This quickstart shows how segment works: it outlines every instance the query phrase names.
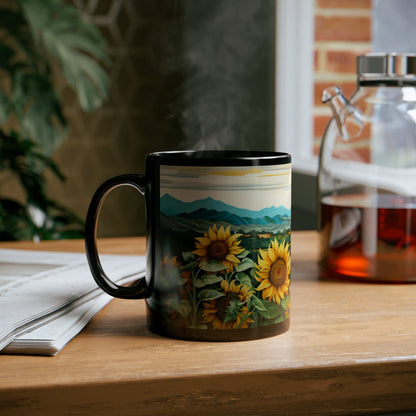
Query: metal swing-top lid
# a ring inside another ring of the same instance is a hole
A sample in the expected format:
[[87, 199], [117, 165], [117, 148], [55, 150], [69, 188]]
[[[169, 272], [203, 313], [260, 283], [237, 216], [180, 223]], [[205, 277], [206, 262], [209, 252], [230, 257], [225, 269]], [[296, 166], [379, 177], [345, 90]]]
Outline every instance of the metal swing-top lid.
[[357, 57], [357, 70], [358, 80], [360, 84], [379, 82], [389, 84], [416, 83], [416, 54], [384, 54], [372, 53]]

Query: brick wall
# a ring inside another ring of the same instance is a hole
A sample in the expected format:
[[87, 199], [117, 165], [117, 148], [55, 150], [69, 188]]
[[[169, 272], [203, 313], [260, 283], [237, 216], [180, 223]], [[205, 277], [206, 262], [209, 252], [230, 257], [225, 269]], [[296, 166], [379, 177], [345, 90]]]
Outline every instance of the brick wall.
[[348, 98], [356, 88], [356, 56], [367, 53], [371, 51], [371, 0], [315, 0], [315, 52], [314, 93], [314, 107], [313, 111], [314, 121], [314, 154], [318, 154], [321, 140], [326, 126], [331, 116], [329, 109], [321, 103], [322, 92], [327, 86], [336, 85], [341, 87]]

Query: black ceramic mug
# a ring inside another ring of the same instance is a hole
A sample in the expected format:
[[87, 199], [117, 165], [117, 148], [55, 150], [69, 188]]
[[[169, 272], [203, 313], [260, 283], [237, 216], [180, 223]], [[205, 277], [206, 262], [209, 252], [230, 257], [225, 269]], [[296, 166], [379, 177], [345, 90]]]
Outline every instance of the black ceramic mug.
[[[145, 175], [131, 174], [114, 177], [103, 183], [93, 196], [86, 219], [86, 252], [93, 277], [101, 288], [114, 297], [135, 299], [146, 298], [148, 329], [155, 333], [176, 338], [206, 341], [235, 341], [262, 338], [288, 331], [289, 325], [291, 266], [290, 258], [291, 242], [291, 156], [285, 153], [253, 151], [184, 151], [147, 154]], [[132, 186], [145, 196], [147, 232], [147, 275], [131, 287], [117, 286], [104, 272], [97, 253], [96, 230], [100, 208], [107, 194], [118, 186]]]

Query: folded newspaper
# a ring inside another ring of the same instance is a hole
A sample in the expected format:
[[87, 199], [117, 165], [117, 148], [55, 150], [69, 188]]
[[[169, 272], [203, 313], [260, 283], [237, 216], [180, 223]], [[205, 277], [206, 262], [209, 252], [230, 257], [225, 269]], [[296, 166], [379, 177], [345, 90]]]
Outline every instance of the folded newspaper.
[[[74, 337], [78, 334], [94, 315], [110, 301], [111, 297], [102, 291], [93, 280], [85, 255], [86, 254], [0, 249], [0, 353], [40, 355], [55, 355]], [[121, 285], [133, 282], [145, 275], [145, 257], [126, 255], [101, 255], [100, 259], [106, 273], [116, 282]]]

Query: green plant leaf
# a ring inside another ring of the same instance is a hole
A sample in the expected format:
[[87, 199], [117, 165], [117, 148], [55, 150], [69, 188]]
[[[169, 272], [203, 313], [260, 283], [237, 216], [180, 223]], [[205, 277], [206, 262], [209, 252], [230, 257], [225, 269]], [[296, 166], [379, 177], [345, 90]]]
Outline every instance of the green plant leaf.
[[[7, 57], [12, 58], [23, 59], [23, 56], [31, 62], [37, 59], [33, 51], [33, 42], [27, 31], [27, 25], [20, 11], [9, 8], [2, 8], [0, 11], [0, 27], [7, 35], [2, 38], [2, 47], [8, 48], [7, 43], [10, 45], [10, 41], [13, 41], [13, 47], [8, 49], [12, 54]], [[5, 65], [6, 61], [2, 60], [1, 65], [2, 68], [9, 70], [14, 66], [7, 62], [10, 66]]]
[[26, 205], [24, 206], [12, 200], [1, 200], [0, 215], [0, 239], [15, 240], [39, 238], [44, 239], [71, 238], [83, 238], [84, 222], [69, 210], [49, 199], [45, 190], [45, 180], [43, 174], [44, 169], [48, 168], [60, 177], [61, 175], [58, 168], [50, 158], [37, 151], [34, 143], [27, 139], [23, 139], [15, 132], [7, 136], [0, 129], [0, 168], [12, 170], [22, 184], [23, 188], [26, 192]]
[[10, 47], [4, 43], [0, 43], [0, 68], [1, 68], [6, 71], [11, 72], [13, 67], [12, 60], [13, 59], [15, 55], [15, 51]]
[[231, 299], [229, 304], [225, 312], [224, 324], [225, 323], [226, 323], [233, 320], [236, 320], [240, 313], [241, 309], [244, 304], [244, 303], [236, 299]]
[[11, 100], [21, 124], [22, 132], [26, 137], [30, 137], [39, 144], [46, 154], [51, 154], [67, 134], [67, 130], [66, 121], [62, 113], [59, 100], [49, 79], [41, 75], [18, 73], [14, 84], [14, 88]]
[[289, 308], [290, 304], [290, 299], [289, 295], [285, 296], [281, 301], [281, 307], [286, 310]]
[[[4, 124], [7, 120], [9, 118], [10, 108], [9, 100], [8, 99], [4, 92], [0, 90], [0, 124]], [[1, 54], [0, 56], [0, 61], [1, 59]]]
[[8, 31], [8, 33], [14, 35], [19, 30], [19, 26], [24, 25], [24, 20], [19, 12], [9, 9], [2, 8], [0, 11], [0, 27], [4, 30]]
[[214, 284], [222, 281], [223, 279], [224, 281], [223, 277], [215, 275], [203, 275], [201, 278], [197, 279], [194, 280], [194, 283], [195, 287], [201, 288], [206, 286], [210, 284]]
[[194, 253], [190, 252], [182, 252], [182, 257], [185, 262], [191, 261], [191, 260], [195, 259], [196, 255]]
[[266, 306], [264, 306], [263, 301], [256, 296], [253, 296], [249, 299], [251, 299], [251, 303], [253, 304], [254, 308], [260, 311], [262, 311], [266, 312], [267, 310]]
[[239, 257], [237, 258], [242, 258], [246, 257], [249, 253], [249, 251], [248, 250], [244, 250], [243, 252], [235, 256]]
[[[0, 67], [3, 79], [0, 90], [0, 169], [8, 170], [19, 180], [26, 195], [26, 200], [23, 205], [13, 200], [0, 199], [0, 239], [18, 239], [83, 237], [84, 222], [64, 207], [60, 206], [47, 196], [44, 170], [48, 170], [63, 180], [63, 175], [50, 156], [67, 134], [67, 124], [63, 114], [59, 97], [53, 85], [52, 68], [59, 67], [70, 85], [74, 90], [83, 109], [89, 111], [96, 109], [107, 98], [109, 85], [108, 76], [102, 66], [109, 63], [105, 43], [97, 27], [93, 24], [83, 20], [78, 9], [64, 0], [15, 0], [0, 7], [0, 26], [1, 30], [0, 51]], [[28, 209], [29, 205], [39, 216], [31, 216]], [[11, 119], [13, 127], [5, 126]], [[55, 60], [59, 66], [54, 65]]]
[[168, 308], [169, 307], [178, 313], [185, 319], [188, 317], [192, 310], [192, 307], [188, 301], [183, 299], [179, 301], [175, 299], [171, 299], [167, 301]]
[[33, 34], [36, 44], [57, 59], [67, 81], [76, 93], [81, 106], [84, 110], [89, 112], [99, 107], [108, 96], [109, 82], [108, 75], [97, 62], [108, 63], [109, 61], [104, 40], [95, 26], [83, 20], [79, 12], [61, 0], [44, 0], [40, 2], [36, 0], [18, 0]]
[[284, 310], [279, 304], [256, 298], [262, 303], [263, 309], [259, 309], [256, 305], [256, 307], [258, 310], [260, 315], [264, 318], [269, 319], [275, 319], [277, 318], [283, 314], [283, 316], [285, 312]]
[[200, 300], [208, 301], [216, 299], [226, 295], [222, 292], [220, 292], [215, 290], [209, 289], [205, 289], [200, 292], [198, 296]]
[[255, 263], [249, 258], [244, 258], [241, 262], [235, 266], [235, 268], [237, 272], [241, 272], [251, 268], [253, 268], [255, 267]]
[[250, 287], [252, 287], [252, 283], [250, 278], [247, 274], [240, 272], [236, 274], [237, 279], [244, 285]]
[[192, 270], [198, 266], [198, 262], [192, 262], [187, 264], [186, 264], [180, 267], [182, 268], [179, 269], [184, 270]]
[[208, 262], [201, 262], [200, 264], [200, 268], [205, 271], [209, 272], [213, 272], [213, 273], [227, 269], [227, 266], [219, 262], [212, 260]]
[[2, 198], [4, 199], [0, 199], [0, 240], [7, 241], [27, 240], [32, 236], [31, 228], [31, 224], [24, 207], [16, 201]]

